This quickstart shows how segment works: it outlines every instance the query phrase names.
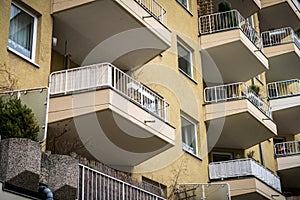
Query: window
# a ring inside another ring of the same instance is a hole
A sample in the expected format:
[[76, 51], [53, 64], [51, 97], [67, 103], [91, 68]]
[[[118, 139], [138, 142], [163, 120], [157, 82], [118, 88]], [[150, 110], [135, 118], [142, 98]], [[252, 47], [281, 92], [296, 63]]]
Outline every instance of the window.
[[186, 151], [195, 155], [197, 155], [197, 141], [196, 128], [196, 124], [190, 120], [186, 117], [185, 116], [181, 116], [181, 123], [182, 141], [183, 149]]
[[178, 47], [178, 66], [180, 70], [184, 72], [184, 73], [192, 78], [192, 55], [191, 51], [182, 44], [178, 42], [177, 49]]
[[180, 4], [188, 10], [189, 8], [189, 0], [177, 0]]
[[11, 4], [10, 15], [10, 24], [8, 42], [8, 46], [10, 50], [21, 56], [31, 60], [32, 61], [34, 61], [35, 57], [36, 36], [37, 26], [37, 18], [28, 12], [20, 8], [14, 4]]
[[219, 162], [231, 160], [233, 159], [233, 153], [217, 152], [212, 152], [212, 161], [215, 162]]

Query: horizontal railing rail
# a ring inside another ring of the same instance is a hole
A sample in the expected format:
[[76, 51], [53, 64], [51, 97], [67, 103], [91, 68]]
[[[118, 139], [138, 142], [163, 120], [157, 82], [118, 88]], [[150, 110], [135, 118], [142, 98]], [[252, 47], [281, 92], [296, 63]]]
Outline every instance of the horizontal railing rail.
[[166, 19], [166, 10], [155, 0], [134, 0], [139, 4], [145, 9], [155, 18], [163, 24], [165, 25]]
[[209, 164], [209, 175], [210, 179], [218, 179], [235, 178], [249, 176], [253, 176], [257, 178], [266, 184], [270, 186], [280, 192], [281, 192], [281, 189], [280, 178], [271, 171], [264, 167], [254, 160], [249, 158], [247, 159], [242, 159], [232, 160], [220, 162], [214, 162]]
[[208, 87], [204, 89], [204, 99], [205, 103], [215, 103], [228, 101], [232, 100], [247, 99], [251, 102], [266, 115], [270, 118], [272, 119], [272, 111], [270, 105], [260, 97], [253, 91], [243, 82], [237, 82], [239, 83], [235, 83], [217, 86], [212, 87]]
[[274, 146], [274, 148], [275, 156], [280, 157], [284, 156], [288, 156], [298, 154], [300, 154], [300, 141], [287, 141], [289, 142], [276, 143]]
[[274, 99], [284, 97], [288, 97], [298, 95], [300, 95], [300, 80], [298, 79], [291, 79], [293, 80], [288, 80], [275, 82], [269, 83], [267, 84], [268, 96], [269, 99]]
[[103, 87], [110, 87], [122, 94], [126, 98], [127, 98], [161, 119], [167, 123], [169, 119], [169, 104], [160, 96], [141, 83], [137, 81], [111, 64], [109, 63], [101, 63], [72, 69], [64, 70], [55, 72], [50, 75], [50, 95], [61, 94], [66, 94], [74, 92], [84, 91], [91, 90]]
[[286, 28], [275, 29], [277, 30], [266, 31], [261, 33], [262, 42], [264, 47], [279, 45], [294, 42], [300, 50], [300, 40], [299, 38], [292, 28], [288, 27], [284, 27]]
[[199, 19], [199, 28], [200, 34], [209, 34], [217, 32], [230, 30], [239, 28], [246, 36], [257, 48], [261, 49], [262, 47], [261, 43], [261, 39], [258, 33], [241, 14], [236, 10], [231, 10], [229, 11], [216, 13], [208, 15], [200, 16]]
[[115, 178], [103, 173], [81, 164], [79, 164], [79, 169], [78, 192], [78, 199], [85, 200], [85, 199], [96, 200], [106, 200], [115, 199], [128, 200], [138, 199], [161, 200], [166, 200], [166, 199], [150, 192], [130, 184]]

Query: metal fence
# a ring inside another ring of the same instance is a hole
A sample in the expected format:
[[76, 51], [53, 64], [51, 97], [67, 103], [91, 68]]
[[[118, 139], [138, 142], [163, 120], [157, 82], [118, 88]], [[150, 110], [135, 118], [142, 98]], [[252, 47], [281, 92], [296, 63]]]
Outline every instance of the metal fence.
[[274, 82], [267, 84], [268, 93], [268, 97], [269, 99], [273, 99], [278, 98], [291, 96], [298, 95], [300, 94], [300, 83], [299, 79], [291, 79], [293, 80], [289, 80]]
[[163, 24], [165, 24], [166, 20], [166, 10], [155, 0], [134, 0], [138, 3], [146, 10], [155, 18]]
[[260, 36], [259, 35], [256, 31], [244, 17], [236, 10], [231, 10], [229, 11], [216, 13], [208, 15], [200, 16], [199, 19], [199, 28], [200, 34], [207, 34], [224, 31], [235, 29], [239, 28], [254, 45], [258, 48], [262, 48]]
[[288, 141], [290, 142], [276, 143], [274, 146], [275, 157], [276, 156], [280, 156], [278, 157], [284, 156], [288, 156], [298, 154], [300, 154], [300, 141]]
[[166, 122], [168, 122], [169, 118], [169, 105], [163, 98], [141, 83], [137, 81], [111, 64], [107, 63], [101, 63], [88, 66], [65, 70], [55, 72], [50, 75], [50, 94], [52, 95], [73, 93], [74, 92], [83, 92], [97, 89], [103, 87], [109, 87], [122, 94], [126, 98], [134, 102], [154, 115]]
[[261, 35], [262, 40], [264, 48], [265, 47], [278, 45], [294, 42], [300, 50], [300, 40], [299, 38], [292, 28], [288, 27], [286, 27], [284, 28], [277, 29], [275, 30], [262, 32]]
[[214, 103], [243, 99], [247, 99], [251, 102], [266, 115], [270, 118], [272, 119], [272, 113], [270, 105], [260, 97], [253, 91], [243, 82], [237, 82], [239, 83], [235, 83], [217, 86], [212, 87], [208, 87], [204, 89], [204, 99], [205, 103]]
[[281, 192], [281, 189], [280, 178], [271, 171], [264, 167], [254, 160], [249, 158], [247, 159], [242, 159], [232, 160], [220, 162], [214, 162], [209, 164], [209, 175], [210, 179], [236, 178], [246, 176], [253, 176], [257, 178], [266, 184], [270, 186], [280, 192]]
[[90, 200], [112, 200], [110, 199], [119, 200], [167, 200], [164, 198], [159, 196], [152, 193], [120, 180], [93, 169], [79, 163], [79, 169], [78, 192], [78, 199], [83, 200], [89, 199]]

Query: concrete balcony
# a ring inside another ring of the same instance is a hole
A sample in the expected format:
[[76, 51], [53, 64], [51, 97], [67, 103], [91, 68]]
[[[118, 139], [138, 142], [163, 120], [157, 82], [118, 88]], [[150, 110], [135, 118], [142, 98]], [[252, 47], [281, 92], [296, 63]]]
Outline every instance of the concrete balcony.
[[260, 25], [261, 31], [266, 31], [272, 29], [277, 29], [282, 27], [282, 25], [288, 26], [293, 28], [294, 30], [298, 30], [300, 27], [300, 4], [299, 0], [261, 0], [261, 10], [259, 11], [260, 19]]
[[[255, 13], [261, 9], [261, 0], [250, 0], [246, 1], [240, 0], [228, 0], [232, 6], [232, 8], [238, 10], [243, 16], [247, 18], [248, 17]], [[217, 12], [218, 12], [218, 7], [219, 3], [223, 0], [215, 0], [214, 3], [214, 11]]]
[[205, 120], [207, 124], [207, 135], [209, 148], [218, 148], [244, 149], [248, 148], [277, 135], [276, 124], [273, 122], [271, 109], [268, 103], [267, 103], [258, 96], [244, 83], [236, 83], [205, 88], [204, 92], [205, 110]]
[[278, 132], [280, 135], [289, 134], [298, 134], [300, 131], [300, 127], [299, 123], [300, 117], [299, 118], [300, 108], [300, 82], [297, 78], [292, 80], [289, 80], [270, 83], [267, 85], [268, 91], [268, 97], [270, 101], [270, 104], [272, 108], [273, 114], [274, 119], [277, 124], [278, 128]]
[[228, 183], [230, 186], [230, 192], [233, 199], [272, 199], [276, 198], [277, 199], [284, 200], [285, 198], [281, 193], [280, 178], [272, 172], [252, 159], [237, 159], [239, 160], [234, 160], [219, 162], [214, 162], [209, 164], [209, 177], [211, 181], [219, 181]]
[[63, 0], [54, 0], [52, 6], [52, 14], [54, 19], [53, 36], [58, 39], [58, 44], [52, 48], [62, 55], [70, 55], [72, 60], [80, 66], [103, 62], [110, 62], [119, 66], [123, 66], [122, 70], [128, 70], [131, 68], [141, 66], [170, 47], [171, 43], [171, 32], [166, 26], [166, 10], [155, 0], [100, 0], [71, 0], [67, 1]]
[[300, 141], [288, 141], [290, 142], [279, 143], [275, 144], [274, 148], [275, 156], [277, 159], [278, 169], [278, 173], [281, 179], [282, 185], [283, 190], [286, 192], [292, 193], [292, 195], [300, 195], [300, 184], [298, 178], [300, 175]]
[[[262, 48], [260, 36], [241, 15], [238, 11], [234, 10], [226, 12], [212, 14], [210, 15], [200, 16], [199, 21], [199, 28], [201, 36], [201, 47], [205, 53], [207, 52], [219, 72], [212, 71], [215, 67], [207, 64], [203, 65], [203, 75], [205, 80], [213, 80], [215, 75], [219, 73], [222, 78], [224, 83], [229, 83], [233, 82], [246, 81], [268, 69], [268, 61], [264, 54], [259, 50]], [[208, 60], [209, 58], [203, 58], [204, 60]]]
[[270, 65], [269, 69], [266, 74], [268, 82], [272, 82], [281, 80], [285, 80], [292, 79], [300, 77], [300, 40], [297, 35], [292, 28], [288, 27], [264, 32], [261, 34], [263, 42], [265, 55], [269, 58]]
[[56, 72], [51, 74], [50, 90], [51, 94], [48, 122], [49, 126], [49, 137], [56, 137], [57, 129], [66, 130], [66, 134], [60, 137], [61, 143], [55, 149], [60, 152], [64, 152], [64, 148], [68, 148], [68, 145], [62, 145], [64, 141], [73, 141], [72, 144], [80, 143], [82, 146], [76, 150], [84, 148], [88, 155], [110, 166], [120, 166], [129, 167], [134, 166], [166, 150], [174, 145], [175, 130], [168, 122], [168, 112], [169, 106], [167, 102], [159, 95], [110, 64], [105, 63]]

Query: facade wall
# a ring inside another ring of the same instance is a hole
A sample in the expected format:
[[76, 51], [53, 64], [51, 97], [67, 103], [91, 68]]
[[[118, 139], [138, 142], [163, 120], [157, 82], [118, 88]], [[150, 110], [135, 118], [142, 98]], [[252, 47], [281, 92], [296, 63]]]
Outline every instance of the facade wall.
[[50, 5], [51, 1], [45, 0], [37, 1], [33, 0], [29, 0], [15, 1], [16, 4], [34, 14], [38, 19], [37, 29], [36, 50], [36, 56], [34, 62], [30, 62], [15, 54], [8, 50], [8, 38], [10, 22], [10, 12], [11, 0], [1, 0], [0, 3], [0, 24], [1, 28], [0, 33], [1, 36], [0, 41], [0, 69], [7, 69], [13, 76], [17, 81], [17, 83], [14, 89], [35, 88], [33, 87], [48, 86], [48, 78], [50, 70], [51, 51], [52, 39], [52, 18], [50, 14]]

